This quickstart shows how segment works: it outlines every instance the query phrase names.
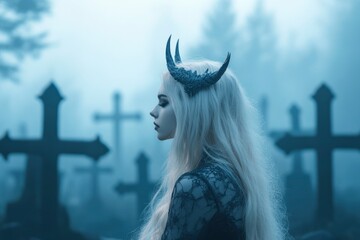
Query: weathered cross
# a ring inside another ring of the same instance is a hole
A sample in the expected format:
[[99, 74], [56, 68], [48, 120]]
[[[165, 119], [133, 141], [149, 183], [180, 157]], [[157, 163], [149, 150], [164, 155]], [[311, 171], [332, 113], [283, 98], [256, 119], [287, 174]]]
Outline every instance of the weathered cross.
[[[301, 129], [300, 124], [300, 109], [296, 104], [292, 104], [289, 109], [291, 125], [291, 133], [296, 135], [307, 134], [313, 134], [313, 131]], [[268, 131], [268, 136], [273, 139], [277, 140], [285, 134], [288, 132], [284, 130], [275, 130], [269, 131], [267, 127], [268, 123], [268, 100], [265, 96], [261, 98], [260, 105], [260, 110], [264, 122], [265, 130]], [[300, 152], [295, 152], [294, 154], [293, 169], [293, 173], [303, 173], [303, 166], [301, 154]]]
[[[313, 209], [313, 194], [310, 177], [304, 170], [303, 165], [303, 160], [300, 152], [298, 151], [293, 153], [292, 169], [291, 173], [286, 176], [285, 183], [285, 201], [287, 206], [287, 210], [290, 223], [290, 227], [295, 228], [302, 225], [312, 217]], [[296, 135], [303, 134], [313, 134], [313, 131], [301, 129], [300, 124], [300, 108], [294, 103], [289, 110], [291, 125], [291, 133]], [[268, 131], [267, 126], [268, 101], [266, 97], [262, 97], [259, 107], [263, 117], [264, 125], [264, 129], [268, 132], [268, 136], [276, 141], [278, 139], [284, 135], [288, 131], [282, 130], [276, 130]], [[298, 206], [300, 202], [302, 205]]]
[[105, 114], [95, 113], [94, 118], [95, 122], [106, 121], [112, 121], [113, 125], [114, 143], [114, 158], [115, 162], [122, 161], [121, 158], [122, 151], [121, 148], [121, 136], [122, 136], [120, 123], [125, 120], [141, 120], [141, 113], [124, 113], [122, 112], [121, 103], [121, 97], [120, 93], [115, 93], [113, 97], [113, 113], [111, 114]]
[[42, 102], [44, 106], [43, 127], [42, 139], [15, 140], [10, 138], [7, 132], [0, 142], [0, 153], [6, 159], [9, 154], [16, 153], [32, 154], [40, 157], [42, 166], [41, 209], [41, 225], [42, 233], [44, 239], [54, 239], [59, 232], [60, 225], [58, 216], [59, 206], [59, 201], [58, 197], [59, 193], [58, 174], [57, 168], [58, 162], [58, 157], [62, 154], [68, 154], [85, 155], [92, 159], [97, 160], [108, 152], [108, 148], [100, 141], [99, 137], [92, 141], [60, 140], [58, 133], [58, 111], [59, 105], [63, 98], [55, 85], [51, 83], [39, 98]]
[[89, 173], [91, 178], [90, 185], [91, 183], [91, 194], [89, 204], [92, 206], [96, 206], [101, 204], [101, 201], [99, 191], [99, 175], [107, 173], [108, 174], [113, 172], [113, 169], [109, 167], [101, 167], [96, 164], [98, 163], [92, 163], [92, 164], [89, 168], [83, 167], [77, 167], [74, 172], [81, 173]]
[[[41, 174], [42, 168], [41, 157], [33, 155], [29, 154], [31, 155], [26, 155], [24, 185], [21, 197], [18, 203], [24, 206], [20, 207], [20, 211], [27, 208], [36, 208], [36, 204], [42, 201], [40, 197], [41, 189]], [[21, 124], [20, 128], [21, 138], [28, 138], [27, 129], [25, 124]]]
[[22, 226], [21, 230], [16, 230], [19, 232], [25, 232], [30, 235], [35, 236], [38, 234], [40, 214], [42, 201], [41, 196], [41, 184], [42, 160], [40, 157], [32, 155], [27, 155], [26, 167], [25, 168], [23, 189], [20, 198], [7, 204], [6, 209], [5, 221], [4, 222], [8, 224], [17, 223]]
[[141, 212], [145, 209], [146, 205], [150, 202], [152, 194], [153, 194], [155, 189], [156, 183], [149, 181], [148, 172], [148, 164], [149, 160], [147, 156], [142, 152], [138, 157], [136, 161], [137, 166], [138, 170], [138, 183], [127, 184], [120, 181], [115, 187], [115, 189], [120, 195], [128, 193], [137, 193], [137, 213], [140, 217]]
[[[293, 160], [292, 169], [291, 173], [286, 176], [285, 189], [285, 196], [287, 207], [289, 220], [293, 228], [303, 225], [313, 217], [313, 208], [314, 204], [313, 191], [311, 186], [311, 182], [309, 174], [304, 171], [302, 155], [300, 151], [296, 151], [293, 155]], [[297, 105], [293, 104], [290, 108], [289, 112], [291, 117], [291, 133], [297, 135], [306, 133], [302, 130], [300, 126], [300, 109]]]
[[[304, 134], [304, 131], [301, 130], [300, 123], [300, 108], [295, 104], [294, 104], [290, 107], [289, 111], [291, 118], [291, 124], [292, 130], [291, 128], [291, 133], [296, 135], [303, 134]], [[301, 152], [297, 151], [295, 152], [294, 153], [293, 169], [293, 174], [304, 174], [303, 163]]]
[[317, 156], [317, 181], [318, 187], [317, 218], [319, 225], [325, 225], [333, 220], [333, 212], [334, 208], [333, 204], [332, 163], [332, 152], [336, 149], [360, 149], [360, 135], [333, 135], [331, 127], [331, 103], [334, 97], [334, 95], [329, 88], [324, 84], [322, 84], [313, 96], [317, 107], [317, 117], [316, 132], [314, 136], [306, 135], [297, 135], [288, 133], [276, 142], [277, 146], [287, 154], [295, 151], [307, 149], [315, 149]]
[[[35, 178], [40, 178], [41, 168], [39, 164], [39, 161], [36, 156], [32, 155], [26, 155], [27, 158], [25, 164], [25, 171], [22, 169], [10, 169], [9, 172], [15, 179], [16, 183], [15, 184], [17, 191], [21, 192], [20, 185], [23, 184], [23, 188], [21, 196], [20, 201], [28, 203], [28, 207], [34, 207], [30, 204], [37, 201], [33, 198], [39, 198], [39, 195], [35, 194], [39, 191], [34, 190], [39, 187], [40, 181], [34, 181]], [[25, 138], [27, 137], [27, 130], [25, 124], [20, 124], [20, 137]], [[25, 195], [33, 199], [26, 199]], [[21, 200], [24, 199], [24, 201]]]

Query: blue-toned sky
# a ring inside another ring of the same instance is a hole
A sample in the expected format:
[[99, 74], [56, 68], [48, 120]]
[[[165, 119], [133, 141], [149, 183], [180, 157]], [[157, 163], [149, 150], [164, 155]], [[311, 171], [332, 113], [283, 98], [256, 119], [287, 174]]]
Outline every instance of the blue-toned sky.
[[[158, 143], [153, 129], [152, 120], [148, 114], [157, 101], [156, 96], [162, 73], [165, 69], [164, 48], [169, 34], [181, 39], [182, 51], [186, 54], [187, 50], [197, 45], [203, 38], [202, 29], [207, 22], [207, 18], [214, 10], [216, 0], [84, 0], [51, 1], [51, 13], [40, 23], [35, 25], [33, 29], [49, 31], [48, 41], [52, 44], [37, 59], [27, 58], [21, 66], [20, 82], [0, 81], [0, 101], [1, 107], [0, 136], [8, 129], [11, 136], [18, 136], [18, 124], [25, 123], [29, 128], [29, 137], [40, 137], [41, 117], [41, 104], [34, 98], [41, 93], [52, 78], [66, 98], [61, 107], [60, 132], [62, 138], [92, 138], [99, 133], [108, 144], [112, 144], [111, 126], [107, 123], [95, 124], [92, 119], [94, 112], [108, 112], [112, 110], [111, 101], [113, 92], [121, 91], [123, 95], [123, 110], [129, 112], [141, 111], [144, 115], [142, 123], [124, 123], [123, 149], [127, 150], [126, 156], [130, 161], [138, 155], [139, 151], [144, 150], [154, 158], [152, 168], [155, 175], [159, 175], [158, 167], [162, 161], [169, 143]], [[315, 113], [314, 106], [309, 98], [314, 92], [316, 87], [329, 76], [324, 69], [330, 64], [324, 62], [334, 52], [331, 31], [349, 8], [350, 1], [324, 0], [267, 0], [262, 2], [268, 14], [273, 16], [275, 30], [278, 41], [276, 47], [281, 54], [285, 55], [292, 51], [301, 52], [314, 47], [317, 52], [317, 59], [313, 73], [316, 82], [304, 81], [304, 85], [295, 86], [288, 82], [283, 85], [287, 91], [282, 90], [279, 98], [274, 100], [270, 126], [275, 128], [288, 125], [286, 109], [294, 101], [300, 101], [304, 110], [305, 126], [314, 127], [313, 117]], [[236, 14], [238, 28], [243, 27], [259, 1], [233, 0], [233, 10]], [[336, 130], [345, 130], [351, 133], [358, 132], [360, 126], [347, 117], [347, 109], [341, 108], [343, 114], [336, 117], [334, 121], [344, 120], [344, 124], [338, 124]], [[128, 162], [129, 172], [135, 172], [132, 162]], [[339, 89], [339, 99], [346, 94], [346, 90]], [[360, 115], [359, 110], [355, 109], [356, 117]], [[259, 98], [255, 94], [250, 98]], [[110, 165], [111, 159], [106, 159]]]
[[[145, 104], [136, 98], [139, 92], [153, 92], [160, 80], [162, 72], [165, 68], [164, 59], [164, 46], [168, 36], [172, 33], [175, 38], [181, 38], [183, 51], [197, 44], [202, 37], [202, 28], [206, 23], [206, 19], [213, 9], [216, 1], [212, 0], [185, 1], [181, 0], [170, 1], [160, 0], [147, 1], [143, 0], [86, 0], [77, 1], [63, 0], [51, 2], [51, 15], [44, 18], [41, 28], [49, 32], [49, 41], [53, 44], [50, 48], [44, 51], [38, 59], [28, 59], [22, 66], [22, 71], [20, 77], [21, 83], [0, 82], [3, 98], [14, 99], [21, 94], [22, 99], [29, 98], [40, 91], [50, 79], [55, 79], [62, 91], [68, 96], [73, 93], [72, 98], [76, 97], [77, 104], [85, 116], [98, 109], [104, 109], [109, 103], [110, 95], [116, 90], [124, 91], [124, 106], [129, 109], [141, 106], [144, 110], [150, 107], [150, 103]], [[286, 52], [289, 47], [302, 49], [314, 44], [325, 53], [328, 47], [326, 31], [333, 20], [330, 15], [336, 10], [335, 5], [325, 1], [300, 0], [296, 1], [269, 0], [264, 2], [267, 11], [273, 15], [276, 29], [279, 39], [279, 48]], [[234, 11], [236, 12], [239, 26], [243, 25], [258, 1], [239, 1], [234, 1]], [[20, 107], [11, 108], [16, 119], [22, 116]], [[29, 104], [27, 99], [21, 104], [20, 99], [14, 103], [9, 103], [18, 106]]]

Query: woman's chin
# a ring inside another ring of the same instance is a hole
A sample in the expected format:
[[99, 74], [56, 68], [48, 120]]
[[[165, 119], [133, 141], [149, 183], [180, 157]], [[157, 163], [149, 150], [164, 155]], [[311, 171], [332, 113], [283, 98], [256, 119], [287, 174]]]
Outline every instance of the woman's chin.
[[168, 139], [172, 139], [174, 137], [170, 136], [166, 136], [158, 134], [157, 138], [161, 141], [168, 140]]
[[167, 140], [168, 138], [158, 135], [158, 139], [161, 141]]

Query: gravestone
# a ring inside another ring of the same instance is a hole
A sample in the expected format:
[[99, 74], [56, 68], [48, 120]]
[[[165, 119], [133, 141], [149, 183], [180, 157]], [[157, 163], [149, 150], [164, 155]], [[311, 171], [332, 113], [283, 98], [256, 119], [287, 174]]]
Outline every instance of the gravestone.
[[314, 135], [297, 135], [289, 133], [277, 140], [276, 145], [287, 154], [289, 154], [297, 151], [313, 149], [316, 153], [317, 159], [317, 213], [317, 224], [321, 226], [326, 226], [332, 222], [333, 222], [334, 213], [333, 192], [333, 180], [332, 157], [333, 151], [337, 149], [343, 149], [360, 150], [360, 134], [354, 135], [333, 135], [332, 130], [331, 105], [334, 95], [327, 85], [322, 84], [313, 96], [317, 108], [316, 119], [316, 131]]
[[98, 139], [91, 141], [64, 140], [59, 138], [58, 129], [58, 111], [59, 105], [63, 98], [55, 85], [51, 83], [39, 98], [42, 102], [44, 107], [42, 139], [12, 139], [7, 132], [0, 142], [0, 152], [6, 160], [9, 154], [19, 153], [37, 156], [38, 162], [41, 166], [41, 182], [39, 204], [39, 210], [34, 209], [34, 214], [28, 216], [30, 220], [22, 222], [9, 222], [3, 226], [1, 231], [0, 236], [4, 238], [18, 239], [35, 237], [48, 240], [73, 239], [82, 239], [82, 237], [71, 230], [69, 224], [68, 217], [65, 209], [59, 205], [58, 162], [58, 157], [63, 154], [80, 155], [85, 155], [92, 159], [97, 160], [108, 152], [108, 148]]
[[28, 236], [32, 236], [37, 235], [37, 232], [39, 232], [40, 221], [38, 214], [41, 210], [41, 160], [38, 156], [28, 155], [25, 169], [25, 174], [22, 172], [25, 176], [23, 189], [19, 199], [16, 200], [7, 204], [6, 210], [5, 221], [7, 223], [19, 223], [23, 224], [27, 226], [24, 230], [24, 235]]
[[136, 183], [132, 183], [118, 182], [115, 189], [119, 195], [127, 194], [132, 193], [136, 194], [137, 198], [137, 216], [140, 217], [141, 213], [150, 202], [152, 195], [155, 191], [156, 183], [150, 181], [148, 174], [148, 167], [149, 159], [144, 153], [140, 153], [140, 154], [136, 160], [138, 181]]
[[[292, 169], [291, 173], [286, 176], [285, 185], [285, 198], [290, 225], [290, 228], [294, 229], [303, 227], [313, 220], [314, 210], [314, 193], [312, 188], [311, 183], [310, 175], [305, 172], [303, 165], [303, 160], [301, 152], [294, 152], [293, 156]], [[290, 133], [297, 134], [303, 134], [300, 125], [300, 108], [295, 104], [290, 107], [291, 123], [292, 128]]]
[[114, 142], [113, 150], [114, 148], [114, 158], [115, 162], [117, 162], [121, 161], [122, 157], [123, 156], [120, 156], [122, 152], [121, 147], [122, 147], [121, 140], [122, 133], [121, 132], [121, 123], [126, 120], [141, 120], [141, 114], [139, 113], [126, 113], [122, 112], [121, 101], [121, 94], [119, 93], [115, 93], [113, 97], [113, 112], [109, 114], [107, 114], [95, 113], [94, 118], [95, 122], [110, 121], [111, 121], [113, 125]]
[[[311, 179], [309, 174], [304, 171], [303, 164], [302, 154], [296, 151], [293, 155], [291, 172], [285, 178], [285, 201], [291, 230], [296, 231], [308, 224], [313, 219], [314, 205], [314, 195], [311, 183]], [[268, 109], [269, 105], [267, 97], [264, 96], [260, 102], [260, 109], [268, 136], [275, 141], [284, 135], [287, 131], [285, 130], [269, 130], [267, 126], [268, 124]], [[300, 128], [300, 109], [295, 103], [290, 107], [289, 111], [291, 126], [291, 133], [296, 134], [311, 134], [314, 132], [312, 131]]]
[[[39, 186], [40, 186], [40, 182], [33, 179], [33, 177], [39, 176], [41, 174], [40, 170], [40, 166], [41, 165], [37, 164], [36, 156], [32, 155], [25, 155], [25, 166], [23, 169], [17, 168], [12, 168], [8, 170], [8, 174], [10, 175], [10, 178], [14, 180], [14, 187], [13, 185], [14, 191], [12, 192], [15, 192], [14, 196], [16, 196], [15, 199], [20, 195], [20, 199], [24, 197], [24, 195], [23, 197], [24, 192], [28, 192], [28, 189], [34, 189]], [[20, 128], [20, 137], [23, 138], [28, 138], [27, 131], [25, 124], [21, 124], [19, 130]], [[39, 191], [30, 191], [34, 193]], [[24, 184], [26, 183], [27, 185]], [[26, 202], [28, 201], [23, 201]]]
[[[29, 226], [28, 229], [27, 235], [35, 234], [38, 229], [39, 223], [36, 219], [36, 221], [32, 221], [32, 216], [36, 216], [36, 215], [40, 210], [40, 189], [41, 183], [40, 179], [41, 173], [41, 161], [38, 156], [30, 155], [26, 155], [25, 167], [25, 171], [21, 169], [10, 169], [9, 172], [12, 176], [15, 176], [15, 188], [20, 191], [20, 197], [14, 200], [7, 204], [6, 208], [5, 223], [25, 223]], [[28, 138], [26, 129], [23, 124], [20, 129], [21, 134], [19, 135], [23, 138]], [[19, 187], [22, 185], [22, 188]]]

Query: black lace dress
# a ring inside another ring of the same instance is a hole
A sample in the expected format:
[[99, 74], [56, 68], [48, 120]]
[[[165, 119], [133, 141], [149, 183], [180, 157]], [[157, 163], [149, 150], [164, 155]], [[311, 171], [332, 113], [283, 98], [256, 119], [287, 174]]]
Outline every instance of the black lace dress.
[[209, 160], [202, 160], [201, 165], [193, 171], [183, 174], [177, 181], [174, 188], [168, 214], [167, 224], [161, 239], [164, 240], [210, 240], [214, 239], [219, 240], [245, 240], [244, 219], [244, 196], [242, 190], [226, 172], [213, 162]]

